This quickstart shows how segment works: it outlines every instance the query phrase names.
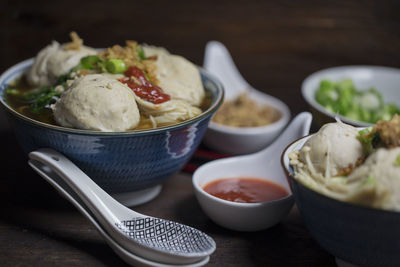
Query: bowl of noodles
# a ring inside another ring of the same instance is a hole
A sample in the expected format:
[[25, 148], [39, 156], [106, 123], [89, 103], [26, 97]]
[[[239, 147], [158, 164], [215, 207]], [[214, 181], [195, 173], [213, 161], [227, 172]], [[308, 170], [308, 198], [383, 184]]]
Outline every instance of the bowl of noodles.
[[180, 170], [189, 159], [201, 141], [211, 117], [223, 101], [223, 90], [221, 84], [211, 75], [184, 58], [170, 53], [164, 48], [138, 44], [133, 41], [127, 41], [125, 46], [116, 45], [101, 50], [83, 46], [82, 41], [76, 34], [72, 34], [70, 43], [60, 44], [55, 41], [40, 51], [36, 57], [17, 64], [3, 73], [0, 78], [0, 106], [6, 111], [11, 125], [21, 146], [26, 153], [45, 147], [53, 148], [69, 158], [100, 186], [112, 195], [132, 199], [131, 193], [143, 194], [154, 197], [160, 191], [162, 183], [169, 177]]
[[400, 220], [400, 130], [400, 117], [395, 115], [391, 121], [380, 121], [370, 128], [356, 128], [341, 122], [325, 124], [317, 133], [302, 138], [292, 143], [284, 150], [281, 161], [291, 185], [297, 206], [310, 233], [320, 246], [336, 257], [339, 263], [345, 262], [361, 266], [397, 266], [400, 261], [399, 248], [400, 229], [397, 224]]

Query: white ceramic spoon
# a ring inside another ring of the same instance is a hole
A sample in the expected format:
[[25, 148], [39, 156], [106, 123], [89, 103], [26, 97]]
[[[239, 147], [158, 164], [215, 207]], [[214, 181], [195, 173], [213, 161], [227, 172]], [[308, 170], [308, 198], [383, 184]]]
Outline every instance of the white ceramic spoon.
[[221, 82], [224, 88], [224, 101], [230, 101], [235, 99], [242, 93], [246, 93], [248, 97], [260, 106], [268, 106], [278, 111], [281, 115], [280, 119], [270, 124], [257, 127], [235, 127], [219, 124], [211, 120], [207, 131], [204, 137], [203, 142], [209, 147], [217, 151], [233, 155], [253, 153], [262, 149], [269, 145], [283, 129], [290, 119], [290, 111], [286, 104], [277, 98], [251, 87], [242, 76], [235, 65], [229, 52], [225, 46], [221, 43], [216, 41], [211, 41], [206, 44], [204, 59], [204, 68], [217, 77]]
[[30, 160], [42, 163], [54, 171], [76, 194], [89, 209], [106, 232], [122, 247], [128, 251], [141, 257], [162, 263], [173, 264], [188, 264], [200, 261], [214, 252], [216, 245], [212, 238], [200, 231], [191, 227], [170, 221], [147, 216], [138, 213], [122, 205], [110, 196], [95, 183], [73, 163], [61, 154], [51, 149], [40, 149], [29, 154]]
[[264, 177], [269, 180], [285, 186], [289, 191], [290, 189], [286, 177], [280, 162], [282, 153], [285, 147], [293, 141], [308, 134], [312, 119], [312, 115], [308, 112], [302, 112], [295, 117], [284, 131], [270, 146], [256, 153], [240, 156], [238, 156], [215, 160], [203, 165], [197, 169], [193, 176], [197, 179], [212, 179], [208, 177], [218, 178], [243, 177]]
[[29, 165], [36, 171], [49, 183], [63, 196], [68, 200], [92, 223], [112, 249], [121, 257], [124, 261], [133, 266], [162, 267], [199, 267], [205, 265], [209, 260], [209, 256], [198, 262], [190, 264], [184, 265], [177, 265], [165, 264], [148, 260], [138, 256], [126, 250], [113, 240], [113, 238], [106, 233], [106, 232], [97, 221], [94, 216], [91, 212], [75, 193], [71, 189], [58, 175], [45, 165], [44, 165], [37, 161], [29, 160]]
[[242, 76], [235, 65], [233, 60], [229, 52], [225, 46], [221, 43], [217, 41], [209, 41], [206, 46], [203, 66], [207, 70], [214, 75], [220, 80], [224, 87], [225, 91], [225, 100], [232, 100], [240, 94], [252, 89], [251, 87]]

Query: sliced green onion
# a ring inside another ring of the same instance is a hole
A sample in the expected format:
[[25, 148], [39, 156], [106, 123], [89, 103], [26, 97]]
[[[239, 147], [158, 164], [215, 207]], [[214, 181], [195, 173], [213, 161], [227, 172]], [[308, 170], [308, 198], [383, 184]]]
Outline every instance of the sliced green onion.
[[17, 89], [12, 88], [8, 88], [7, 90], [6, 88], [6, 94], [8, 95], [12, 95], [16, 96], [20, 94], [20, 91]]
[[50, 86], [45, 86], [39, 89], [34, 89], [26, 92], [22, 94], [22, 98], [24, 101], [28, 101], [28, 102], [32, 101], [36, 101], [39, 97], [50, 92], [52, 87]]
[[396, 158], [394, 163], [395, 165], [400, 167], [400, 153]]
[[371, 175], [369, 175], [361, 184], [362, 186], [369, 185], [374, 185], [376, 183], [376, 179]]
[[140, 46], [139, 45], [137, 50], [139, 58], [142, 60], [146, 58], [145, 55], [145, 53], [142, 47]]
[[123, 73], [125, 72], [127, 68], [126, 65], [123, 60], [119, 59], [111, 59], [107, 61], [106, 66], [107, 71], [114, 74], [118, 74]]
[[326, 106], [331, 106], [332, 103], [336, 101], [338, 97], [338, 93], [336, 91], [332, 82], [328, 80], [322, 80], [320, 84], [320, 87], [318, 91], [317, 89], [316, 95], [316, 99], [321, 105]]
[[80, 60], [83, 69], [93, 69], [97, 66], [96, 65], [100, 60], [101, 59], [97, 56], [93, 55], [91, 55], [81, 58], [81, 62]]
[[368, 143], [372, 141], [372, 135], [370, 134], [372, 129], [372, 127], [368, 127], [368, 128], [363, 129], [359, 131], [359, 140], [363, 143]]
[[357, 90], [351, 79], [346, 79], [335, 82], [330, 80], [325, 79], [320, 82], [319, 88], [316, 91], [314, 96], [316, 101], [328, 111], [332, 113], [338, 113], [346, 117], [354, 120], [367, 122], [371, 123], [375, 123], [379, 120], [390, 120], [394, 114], [400, 112], [398, 107], [394, 104], [385, 104], [382, 95], [376, 89], [372, 88], [368, 90]]
[[60, 92], [56, 92], [53, 87], [52, 86], [48, 93], [42, 95], [37, 99], [35, 101], [31, 106], [31, 112], [36, 113], [38, 113], [52, 103], [54, 103], [56, 98], [60, 97], [62, 93]]

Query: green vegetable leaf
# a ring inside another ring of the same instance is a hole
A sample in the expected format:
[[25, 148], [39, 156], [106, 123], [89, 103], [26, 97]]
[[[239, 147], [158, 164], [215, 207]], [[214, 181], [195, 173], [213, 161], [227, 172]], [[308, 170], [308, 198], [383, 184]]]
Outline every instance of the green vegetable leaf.
[[381, 142], [381, 138], [379, 134], [380, 133], [375, 132], [373, 135], [373, 137], [371, 143], [371, 144], [374, 149], [378, 147]]
[[382, 112], [379, 115], [379, 120], [383, 120], [388, 121], [394, 116], [395, 113], [400, 114], [400, 111], [395, 104], [391, 103], [384, 105]]
[[369, 175], [361, 184], [362, 186], [369, 185], [375, 185], [376, 181], [376, 179], [371, 175]]
[[346, 87], [342, 89], [339, 89], [339, 96], [337, 100], [339, 114], [346, 114], [351, 108], [353, 100], [354, 95], [354, 91], [353, 87]]
[[67, 80], [70, 79], [70, 73], [66, 74], [59, 76], [56, 84], [58, 85], [62, 85], [65, 86]]
[[337, 84], [338, 89], [342, 91], [354, 91], [354, 85], [351, 79], [344, 79], [340, 81]]
[[400, 154], [398, 154], [398, 156], [396, 158], [394, 163], [395, 165], [400, 167]]
[[146, 58], [145, 53], [142, 47], [141, 46], [137, 46], [137, 52], [140, 60], [144, 60]]
[[35, 101], [41, 96], [48, 93], [51, 89], [51, 87], [49, 86], [45, 86], [39, 89], [34, 89], [26, 92], [22, 94], [22, 99], [26, 102], [31, 102]]
[[367, 155], [371, 154], [374, 149], [377, 148], [381, 141], [381, 139], [379, 133], [375, 132], [372, 132], [372, 127], [370, 127], [359, 131], [358, 140], [362, 143], [364, 151]]
[[319, 87], [315, 93], [315, 100], [327, 110], [332, 113], [337, 113], [353, 120], [375, 123], [379, 120], [390, 120], [394, 114], [399, 113], [400, 115], [400, 108], [393, 104], [389, 104], [385, 105], [381, 94], [376, 89], [372, 88], [368, 90], [357, 90], [354, 85], [351, 79], [346, 79], [336, 82], [324, 79], [320, 83]]
[[57, 98], [61, 96], [61, 92], [56, 92], [54, 87], [48, 86], [49, 87], [45, 87], [41, 88], [40, 93], [35, 95], [33, 94], [29, 95], [29, 97], [34, 97], [33, 102], [30, 107], [32, 113], [36, 113], [36, 114], [40, 112], [51, 104], [55, 102]]
[[7, 95], [11, 95], [16, 96], [20, 95], [20, 91], [18, 89], [12, 88], [8, 87], [10, 88], [7, 88], [5, 92]]
[[80, 62], [82, 66], [83, 69], [95, 69], [97, 67], [97, 63], [101, 60], [100, 59], [98, 56], [92, 55], [91, 55], [81, 58]]
[[320, 88], [316, 91], [316, 93], [315, 97], [318, 103], [325, 107], [329, 106], [333, 106], [332, 104], [337, 100], [338, 96], [338, 94], [333, 85], [333, 83], [327, 80], [322, 80], [320, 84]]
[[360, 104], [362, 108], [369, 111], [374, 110], [378, 110], [383, 107], [383, 100], [381, 95], [374, 89], [371, 89], [367, 91], [362, 93], [360, 97]]

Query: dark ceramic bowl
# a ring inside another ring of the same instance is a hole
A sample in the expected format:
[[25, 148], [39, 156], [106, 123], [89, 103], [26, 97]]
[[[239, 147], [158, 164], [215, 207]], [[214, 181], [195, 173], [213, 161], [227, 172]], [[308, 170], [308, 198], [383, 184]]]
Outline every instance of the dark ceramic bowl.
[[28, 69], [33, 64], [33, 59], [29, 59], [9, 68], [0, 78], [0, 101], [2, 108], [6, 110], [12, 127], [23, 150], [27, 153], [40, 148], [49, 147], [59, 151], [71, 160], [100, 186], [111, 194], [115, 193], [130, 192], [153, 187], [163, 182], [169, 177], [180, 170], [189, 159], [199, 144], [206, 130], [211, 117], [223, 101], [223, 89], [220, 83], [204, 70], [200, 69], [203, 85], [212, 98], [210, 107], [200, 115], [192, 119], [171, 126], [148, 130], [141, 130], [126, 132], [103, 132], [74, 129], [51, 125], [36, 121], [22, 115], [13, 110], [6, 102], [4, 98], [4, 91], [7, 85]]
[[310, 136], [306, 136], [289, 145], [284, 151], [282, 155], [281, 162], [290, 183], [296, 204], [303, 218], [305, 224], [313, 237], [319, 244], [324, 249], [339, 259], [356, 265], [365, 266], [400, 266], [400, 212], [395, 212], [376, 209], [354, 205], [331, 198], [314, 191], [305, 186], [294, 178], [294, 173], [293, 169], [290, 165], [288, 156], [290, 152], [300, 149]]

